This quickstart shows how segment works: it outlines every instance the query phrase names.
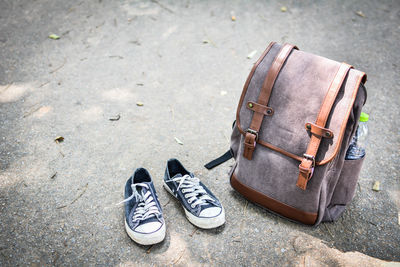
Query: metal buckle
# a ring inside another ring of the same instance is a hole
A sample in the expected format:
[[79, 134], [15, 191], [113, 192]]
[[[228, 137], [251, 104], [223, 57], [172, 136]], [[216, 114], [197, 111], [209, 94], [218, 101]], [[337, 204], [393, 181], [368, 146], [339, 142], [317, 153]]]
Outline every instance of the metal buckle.
[[309, 160], [312, 160], [312, 166], [314, 169], [315, 165], [315, 157], [311, 155], [305, 153], [304, 152], [303, 157]]
[[258, 139], [258, 132], [249, 128], [245, 131], [247, 132], [255, 135], [256, 136], [256, 140], [255, 138], [256, 142]]

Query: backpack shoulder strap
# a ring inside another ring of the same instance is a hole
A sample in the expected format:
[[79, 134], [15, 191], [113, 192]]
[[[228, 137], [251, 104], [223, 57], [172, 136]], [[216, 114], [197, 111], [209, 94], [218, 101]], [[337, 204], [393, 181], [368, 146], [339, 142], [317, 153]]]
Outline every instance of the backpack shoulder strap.
[[[342, 63], [339, 67], [337, 72], [326, 94], [317, 117], [315, 124], [318, 127], [324, 128], [333, 105], [344, 80], [352, 66], [345, 63]], [[315, 165], [315, 158], [319, 148], [323, 136], [312, 132], [310, 142], [299, 166], [299, 174], [297, 182], [297, 186], [305, 191], [307, 184], [307, 182], [311, 179]]]

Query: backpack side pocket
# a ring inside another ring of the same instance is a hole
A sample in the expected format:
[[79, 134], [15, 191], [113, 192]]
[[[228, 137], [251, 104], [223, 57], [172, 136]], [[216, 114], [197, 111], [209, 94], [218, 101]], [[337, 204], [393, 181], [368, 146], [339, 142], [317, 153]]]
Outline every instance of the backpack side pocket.
[[350, 203], [354, 196], [355, 191], [357, 186], [357, 183], [361, 169], [365, 156], [363, 158], [355, 160], [345, 160], [343, 166], [341, 173], [330, 203], [327, 207], [325, 211], [323, 221], [335, 221], [342, 213], [345, 209], [346, 205]]

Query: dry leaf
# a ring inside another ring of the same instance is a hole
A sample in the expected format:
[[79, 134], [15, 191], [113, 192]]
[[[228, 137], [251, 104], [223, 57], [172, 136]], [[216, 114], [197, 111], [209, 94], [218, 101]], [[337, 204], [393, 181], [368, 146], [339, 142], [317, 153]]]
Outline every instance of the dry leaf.
[[60, 136], [58, 136], [53, 140], [57, 143], [60, 143], [64, 141], [64, 137]]
[[380, 182], [379, 181], [375, 181], [374, 185], [373, 186], [372, 190], [376, 191], [380, 191]]
[[183, 145], [183, 142], [176, 137], [174, 137], [176, 142], [181, 145]]
[[287, 7], [286, 6], [282, 6], [280, 10], [282, 11], [280, 12], [286, 12], [287, 11]]
[[145, 105], [141, 102], [137, 102], [136, 105], [138, 106], [142, 106]]
[[233, 10], [232, 12], [231, 10], [231, 19], [232, 21], [236, 21], [236, 17]]
[[253, 57], [254, 57], [254, 56], [257, 52], [257, 50], [256, 50], [252, 51], [252, 52], [248, 54], [247, 58], [250, 59]]
[[359, 16], [364, 18], [365, 16], [365, 14], [361, 11], [356, 11], [355, 13]]
[[59, 36], [55, 34], [50, 34], [48, 37], [51, 39], [56, 40], [60, 39], [60, 36]]
[[214, 46], [215, 47], [216, 47], [215, 43], [210, 39], [203, 39], [202, 43], [205, 44], [210, 44]]
[[118, 121], [119, 120], [121, 116], [118, 114], [115, 116], [113, 116], [108, 119], [111, 121]]

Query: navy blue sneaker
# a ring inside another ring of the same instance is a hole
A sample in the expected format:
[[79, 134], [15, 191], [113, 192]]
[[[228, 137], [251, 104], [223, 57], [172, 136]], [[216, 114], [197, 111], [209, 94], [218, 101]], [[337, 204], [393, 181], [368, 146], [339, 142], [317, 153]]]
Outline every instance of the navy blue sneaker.
[[158, 243], [164, 240], [166, 231], [165, 222], [163, 218], [162, 211], [151, 177], [148, 171], [143, 168], [138, 168], [128, 180], [125, 187], [125, 200], [121, 202], [125, 202], [125, 228], [130, 238], [141, 245], [150, 245]]
[[225, 223], [225, 214], [224, 209], [219, 201], [207, 187], [192, 173], [186, 170], [180, 162], [176, 158], [168, 160], [164, 178], [164, 186], [167, 191], [180, 201], [188, 220], [197, 227], [207, 229], [219, 227]]

